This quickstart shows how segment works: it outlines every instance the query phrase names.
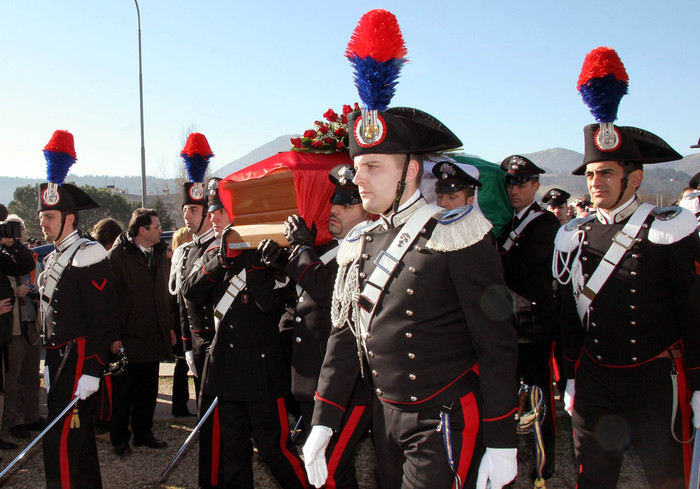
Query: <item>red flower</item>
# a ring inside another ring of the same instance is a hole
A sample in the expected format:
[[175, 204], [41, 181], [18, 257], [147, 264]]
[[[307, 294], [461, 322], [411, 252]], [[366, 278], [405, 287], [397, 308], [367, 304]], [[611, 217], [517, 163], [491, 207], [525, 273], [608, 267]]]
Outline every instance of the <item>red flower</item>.
[[341, 141], [338, 141], [336, 144], [336, 149], [341, 150], [345, 148], [345, 144]]
[[344, 138], [347, 134], [347, 132], [344, 128], [340, 127], [335, 131], [335, 135], [342, 138], [343, 136]]
[[333, 144], [334, 140], [332, 137], [327, 137], [323, 139], [323, 140], [325, 144]]
[[323, 144], [323, 142], [319, 140], [314, 140], [316, 141], [312, 141], [311, 146], [315, 148], [320, 148]]
[[360, 109], [359, 105], [356, 101], [354, 104], [354, 106], [353, 110], [355, 111], [359, 111]]
[[338, 115], [331, 109], [327, 109], [329, 110], [324, 113], [324, 118], [330, 122], [336, 122], [338, 118]]
[[353, 111], [353, 108], [349, 105], [343, 105], [343, 111], [342, 109], [343, 115], [346, 115]]
[[343, 124], [347, 124], [348, 122], [347, 116], [344, 114], [342, 114], [341, 117], [341, 123]]
[[306, 130], [303, 135], [303, 137], [307, 137], [312, 139], [316, 137], [317, 136], [317, 132], [313, 130]]
[[300, 148], [302, 147], [302, 143], [301, 138], [291, 138], [290, 140], [294, 148]]
[[318, 131], [320, 134], [324, 134], [324, 136], [327, 132], [328, 134], [329, 128], [327, 125], [321, 125], [320, 127], [319, 125]]

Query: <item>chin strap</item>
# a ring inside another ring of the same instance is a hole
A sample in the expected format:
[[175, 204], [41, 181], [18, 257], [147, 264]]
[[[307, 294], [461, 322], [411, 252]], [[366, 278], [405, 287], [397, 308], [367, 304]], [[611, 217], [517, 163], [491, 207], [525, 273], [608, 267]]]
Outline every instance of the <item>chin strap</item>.
[[614, 204], [609, 208], [613, 209], [619, 204], [622, 199], [625, 192], [628, 186], [628, 178], [627, 176], [623, 176], [621, 180], [621, 188], [620, 193], [617, 199]]
[[206, 218], [206, 211], [203, 205], [202, 215], [198, 229], [193, 234], [195, 235], [199, 235], [199, 233], [203, 225], [204, 221]]
[[392, 204], [391, 210], [393, 211], [393, 215], [397, 215], [396, 214], [400, 205], [400, 202], [406, 188], [406, 181], [405, 181], [410, 160], [410, 154], [406, 154], [401, 177], [400, 181], [398, 183], [393, 205]]

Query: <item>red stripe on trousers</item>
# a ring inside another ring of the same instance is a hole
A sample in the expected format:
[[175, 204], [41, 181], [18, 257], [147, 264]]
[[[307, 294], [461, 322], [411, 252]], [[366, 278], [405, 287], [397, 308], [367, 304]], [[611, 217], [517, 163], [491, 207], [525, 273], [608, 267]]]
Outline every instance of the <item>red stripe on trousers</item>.
[[[690, 393], [686, 375], [686, 367], [682, 357], [678, 357], [673, 359], [675, 367], [678, 373], [677, 380], [678, 403], [680, 408], [680, 415], [682, 423], [681, 432], [681, 440], [689, 440], [692, 432], [692, 427], [690, 421], [692, 416], [692, 412], [690, 408]], [[690, 477], [690, 471], [692, 463], [692, 443], [685, 443], [682, 448], [685, 485], [688, 486]]]
[[[70, 428], [72, 417], [71, 412], [63, 422], [63, 427], [61, 435], [59, 451], [59, 461], [61, 485], [63, 489], [70, 489], [71, 485], [70, 476], [70, 463], [68, 451], [67, 440]], [[76, 340], [75, 346], [77, 347], [78, 357], [76, 367], [72, 393], [76, 392], [79, 378], [81, 377], [84, 363], [86, 342], [84, 337]], [[71, 395], [71, 400], [73, 399], [73, 395]]]
[[305, 469], [302, 467], [300, 459], [292, 454], [287, 447], [287, 443], [289, 439], [290, 430], [286, 405], [285, 398], [278, 398], [277, 403], [279, 419], [281, 430], [280, 447], [282, 452], [289, 462], [301, 483], [301, 485], [305, 487], [307, 486]]
[[462, 433], [462, 441], [457, 470], [457, 473], [463, 483], [468, 473], [473, 455], [480, 424], [480, 416], [478, 407], [473, 393], [470, 393], [460, 398], [460, 402], [462, 409], [463, 422], [464, 426]]
[[328, 489], [334, 489], [336, 486], [334, 475], [340, 460], [347, 448], [349, 442], [357, 427], [359, 421], [364, 413], [366, 406], [355, 406], [352, 410], [349, 418], [339, 435], [338, 441], [334, 448], [328, 463], [328, 477], [325, 486]]
[[214, 486], [218, 485], [218, 476], [221, 451], [221, 434], [219, 412], [218, 404], [214, 409], [212, 421], [211, 471], [210, 480], [212, 485]]

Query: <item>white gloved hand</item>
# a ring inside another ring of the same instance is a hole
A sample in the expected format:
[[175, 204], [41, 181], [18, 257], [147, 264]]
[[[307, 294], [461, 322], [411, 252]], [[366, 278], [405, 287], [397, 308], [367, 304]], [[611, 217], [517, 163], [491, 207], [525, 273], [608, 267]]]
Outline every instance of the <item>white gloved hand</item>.
[[490, 489], [501, 489], [507, 484], [514, 480], [517, 475], [517, 448], [511, 448], [504, 449], [494, 448], [486, 448], [479, 467], [476, 489], [486, 489], [488, 481]]
[[190, 370], [196, 378], [198, 376], [195, 365], [194, 359], [194, 355], [192, 350], [188, 350], [190, 351], [185, 351], [185, 359], [188, 366]]
[[700, 430], [700, 391], [695, 390], [693, 393], [690, 404], [691, 404], [693, 415], [692, 421], [695, 428]]
[[571, 416], [573, 415], [574, 402], [575, 390], [575, 379], [567, 379], [564, 395], [564, 408], [567, 413]]
[[78, 381], [77, 389], [75, 393], [82, 401], [86, 399], [93, 394], [98, 391], [100, 383], [100, 378], [94, 376], [83, 374]]
[[328, 474], [325, 453], [333, 433], [332, 429], [321, 425], [314, 425], [303, 448], [304, 461], [309, 483], [320, 489], [325, 484]]

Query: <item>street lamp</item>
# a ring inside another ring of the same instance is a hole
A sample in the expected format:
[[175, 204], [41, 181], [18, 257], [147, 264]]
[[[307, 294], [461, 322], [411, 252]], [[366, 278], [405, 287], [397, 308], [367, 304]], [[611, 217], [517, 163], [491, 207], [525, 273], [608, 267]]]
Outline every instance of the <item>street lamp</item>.
[[146, 207], [146, 178], [145, 155], [144, 130], [143, 92], [142, 62], [141, 47], [141, 38], [140, 15], [139, 5], [137, 0], [134, 0], [137, 12], [138, 32], [139, 71], [140, 112], [141, 144], [141, 185], [142, 207]]

